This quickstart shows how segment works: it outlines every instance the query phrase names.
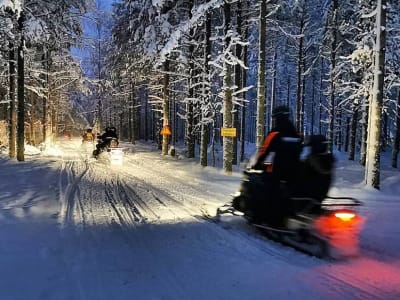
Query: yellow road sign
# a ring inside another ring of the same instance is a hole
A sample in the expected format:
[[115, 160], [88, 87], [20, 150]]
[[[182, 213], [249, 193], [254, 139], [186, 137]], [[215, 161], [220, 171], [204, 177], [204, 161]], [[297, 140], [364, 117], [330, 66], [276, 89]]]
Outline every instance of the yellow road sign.
[[221, 136], [226, 137], [236, 137], [236, 128], [221, 128]]

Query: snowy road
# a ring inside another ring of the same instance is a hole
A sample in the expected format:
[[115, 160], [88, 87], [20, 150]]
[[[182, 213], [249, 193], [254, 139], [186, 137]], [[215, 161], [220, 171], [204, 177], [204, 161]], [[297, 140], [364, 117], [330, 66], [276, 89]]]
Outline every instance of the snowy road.
[[239, 186], [240, 174], [228, 176], [212, 168], [200, 169], [196, 163], [162, 156], [150, 145], [129, 146], [122, 166], [108, 167], [106, 162], [89, 160], [79, 141], [59, 141], [60, 157], [33, 157], [22, 163], [11, 162], [0, 157], [1, 223], [0, 259], [2, 274], [0, 278], [0, 299], [242, 299], [377, 299], [388, 300], [400, 299], [400, 254], [389, 251], [381, 253], [363, 246], [360, 256], [350, 260], [337, 262], [316, 259], [269, 241], [259, 235], [239, 218], [231, 219], [220, 225], [205, 221], [200, 217], [202, 209], [213, 212], [215, 208], [229, 200], [229, 195]]

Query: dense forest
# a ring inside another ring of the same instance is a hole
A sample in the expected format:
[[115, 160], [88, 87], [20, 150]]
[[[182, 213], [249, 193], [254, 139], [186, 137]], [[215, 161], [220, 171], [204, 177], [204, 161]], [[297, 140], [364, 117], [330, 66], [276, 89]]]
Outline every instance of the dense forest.
[[[397, 168], [400, 136], [400, 2], [396, 0], [120, 0], [113, 2], [111, 11], [105, 11], [101, 0], [0, 0], [0, 143], [9, 147], [9, 157], [24, 161], [24, 144], [52, 143], [59, 134], [68, 131], [78, 134], [89, 125], [99, 132], [107, 125], [117, 126], [121, 138], [133, 143], [137, 140], [154, 140], [165, 156], [176, 144], [185, 144], [187, 158], [199, 157], [200, 166], [215, 165], [216, 150], [222, 147], [223, 167], [229, 174], [233, 166], [244, 160], [246, 143], [254, 143], [258, 149], [271, 127], [271, 110], [278, 105], [289, 105], [298, 132], [305, 138], [310, 135], [321, 134], [328, 138], [331, 150], [348, 153], [348, 160], [358, 160], [365, 168], [365, 183], [379, 189], [381, 153], [391, 151], [393, 168]], [[85, 24], [91, 24], [90, 37], [83, 33]], [[80, 51], [87, 53], [79, 59], [75, 54]]]

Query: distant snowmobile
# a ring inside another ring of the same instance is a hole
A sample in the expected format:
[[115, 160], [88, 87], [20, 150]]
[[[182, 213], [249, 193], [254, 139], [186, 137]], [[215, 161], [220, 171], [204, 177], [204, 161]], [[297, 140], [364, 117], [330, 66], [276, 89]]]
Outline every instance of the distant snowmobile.
[[[267, 202], [270, 195], [264, 188], [266, 177], [264, 170], [247, 169], [244, 173], [244, 178], [239, 191], [234, 196], [231, 202], [217, 209], [217, 220], [226, 215], [240, 215], [247, 219], [249, 223], [258, 228], [269, 238], [290, 246], [307, 253], [319, 257], [330, 257], [337, 258], [358, 255], [358, 236], [363, 224], [364, 218], [357, 214], [356, 208], [362, 204], [359, 200], [348, 197], [331, 197], [327, 195], [331, 182], [331, 177], [325, 172], [334, 165], [326, 164], [327, 170], [321, 170], [315, 176], [321, 177], [326, 176], [326, 180], [322, 180], [318, 185], [308, 181], [313, 180], [312, 176], [304, 176], [309, 168], [316, 168], [315, 160], [306, 160], [302, 162], [303, 166], [302, 172], [299, 176], [299, 188], [289, 188], [286, 184], [281, 182], [278, 188], [279, 192], [278, 206]], [[283, 220], [279, 225], [275, 222], [277, 214]], [[326, 159], [325, 153], [316, 158]]]
[[93, 157], [97, 159], [101, 156], [106, 156], [112, 165], [122, 165], [123, 157], [123, 148], [119, 146], [119, 143], [117, 138], [113, 137], [107, 137], [103, 138], [100, 136], [98, 136], [98, 141], [96, 145], [96, 149], [93, 152]]

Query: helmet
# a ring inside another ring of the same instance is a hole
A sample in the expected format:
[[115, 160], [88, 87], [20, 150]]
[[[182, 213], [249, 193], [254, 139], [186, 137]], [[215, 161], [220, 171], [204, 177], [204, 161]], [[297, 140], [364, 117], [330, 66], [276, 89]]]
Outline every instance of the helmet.
[[288, 117], [290, 113], [290, 112], [289, 108], [285, 105], [280, 105], [282, 106], [278, 106], [274, 108], [273, 107], [272, 113], [272, 117], [281, 117], [285, 116]]
[[116, 127], [112, 126], [110, 127], [109, 128], [110, 131], [116, 132]]

